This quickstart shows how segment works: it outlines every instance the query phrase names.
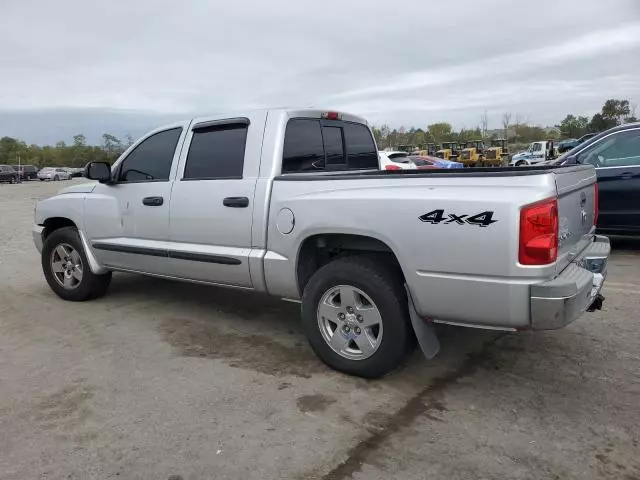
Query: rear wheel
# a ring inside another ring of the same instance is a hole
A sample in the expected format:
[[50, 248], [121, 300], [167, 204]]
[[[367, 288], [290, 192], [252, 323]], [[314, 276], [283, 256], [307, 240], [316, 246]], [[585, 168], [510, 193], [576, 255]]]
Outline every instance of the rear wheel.
[[54, 176], [53, 180], [55, 181], [59, 181], [60, 179], [58, 175], [57, 175], [55, 176]]
[[398, 367], [411, 349], [414, 338], [409, 319], [406, 293], [400, 276], [392, 267], [368, 257], [348, 257], [335, 260], [319, 269], [310, 279], [304, 290], [302, 305], [303, 326], [312, 348], [322, 361], [338, 371], [367, 378], [377, 378]]
[[99, 297], [105, 294], [111, 281], [111, 272], [101, 275], [97, 275], [91, 272], [81, 240], [76, 229], [72, 227], [64, 227], [53, 232], [47, 237], [44, 243], [42, 253], [42, 266], [45, 277], [51, 289], [61, 298], [72, 301], [82, 301]]

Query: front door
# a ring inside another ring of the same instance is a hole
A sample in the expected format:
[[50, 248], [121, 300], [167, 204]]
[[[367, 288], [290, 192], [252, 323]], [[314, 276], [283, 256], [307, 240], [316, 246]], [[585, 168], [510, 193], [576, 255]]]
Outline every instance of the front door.
[[153, 132], [141, 141], [112, 167], [113, 184], [98, 184], [92, 193], [85, 198], [85, 231], [98, 261], [108, 267], [149, 273], [169, 275], [170, 269], [166, 246], [169, 234], [169, 213], [171, 192], [179, 151], [176, 147], [182, 143], [186, 125], [180, 125]]
[[257, 112], [248, 117], [238, 118], [217, 117], [194, 120], [183, 149], [171, 198], [170, 219], [170, 251], [171, 263], [177, 276], [224, 285], [252, 288], [249, 264], [251, 249], [251, 234], [255, 185], [259, 171], [262, 139], [266, 118], [266, 112]]
[[598, 179], [600, 208], [599, 215], [598, 228], [609, 231], [623, 231], [627, 232], [640, 231], [640, 128], [616, 132], [591, 145], [578, 155], [578, 162], [583, 163], [591, 163], [596, 167]]

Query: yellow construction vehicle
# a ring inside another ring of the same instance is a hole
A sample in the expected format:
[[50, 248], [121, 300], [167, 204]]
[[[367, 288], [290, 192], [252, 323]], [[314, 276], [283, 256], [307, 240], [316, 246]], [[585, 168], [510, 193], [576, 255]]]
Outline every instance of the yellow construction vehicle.
[[492, 166], [499, 166], [503, 165], [505, 160], [508, 160], [509, 154], [505, 139], [499, 138], [491, 141], [491, 146], [486, 150], [485, 155], [485, 163], [486, 163]]
[[433, 143], [427, 143], [426, 145], [426, 149], [423, 148], [416, 153], [421, 156], [430, 156], [435, 157], [438, 150], [437, 144]]
[[474, 140], [466, 142], [459, 158], [459, 161], [463, 163], [465, 167], [484, 166], [484, 152], [485, 148], [484, 144], [482, 140]]
[[446, 160], [456, 161], [460, 154], [460, 148], [456, 142], [442, 142], [442, 148], [437, 151], [435, 156], [439, 158]]

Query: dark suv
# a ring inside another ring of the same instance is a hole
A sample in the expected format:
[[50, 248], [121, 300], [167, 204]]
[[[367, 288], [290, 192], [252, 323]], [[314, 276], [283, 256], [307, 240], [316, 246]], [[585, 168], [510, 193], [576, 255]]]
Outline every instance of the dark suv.
[[619, 234], [640, 234], [640, 123], [634, 123], [616, 127], [601, 133], [578, 146], [555, 161], [555, 163], [563, 165], [582, 164], [591, 164], [596, 168], [599, 191], [599, 214], [597, 228], [604, 233]]
[[0, 183], [4, 182], [5, 183], [17, 183], [19, 179], [19, 174], [11, 166], [5, 165], [0, 165]]
[[37, 175], [38, 170], [35, 166], [31, 165], [13, 165], [12, 167], [19, 175], [22, 180], [34, 180], [38, 178]]

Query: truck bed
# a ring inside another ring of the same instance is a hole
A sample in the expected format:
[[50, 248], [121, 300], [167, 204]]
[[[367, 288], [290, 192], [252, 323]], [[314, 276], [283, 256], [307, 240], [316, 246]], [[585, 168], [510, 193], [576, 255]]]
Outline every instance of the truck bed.
[[[271, 279], [295, 277], [295, 271], [279, 272], [276, 265], [288, 263], [285, 259], [309, 236], [335, 233], [371, 237], [385, 244], [397, 258], [420, 315], [456, 322], [516, 328], [526, 327], [530, 323], [529, 286], [553, 279], [593, 241], [593, 223], [595, 171], [592, 166], [568, 167], [546, 166], [454, 169], [450, 170], [342, 171], [289, 174], [276, 177], [271, 197], [267, 255], [265, 263], [269, 291], [292, 299], [298, 295], [295, 285], [282, 285]], [[521, 265], [518, 260], [520, 217], [522, 207], [557, 197], [561, 240], [556, 261], [542, 266]], [[278, 230], [278, 216], [283, 211], [290, 212], [295, 229], [284, 236]]]
[[273, 179], [280, 181], [306, 181], [321, 180], [352, 179], [393, 178], [404, 178], [409, 177], [413, 178], [428, 177], [501, 177], [541, 175], [560, 169], [564, 172], [578, 171], [590, 167], [581, 165], [572, 166], [540, 165], [541, 166], [517, 167], [480, 167], [457, 169], [398, 170], [384, 171], [377, 170], [357, 171], [344, 171], [340, 170], [319, 172], [310, 172], [281, 175]]

